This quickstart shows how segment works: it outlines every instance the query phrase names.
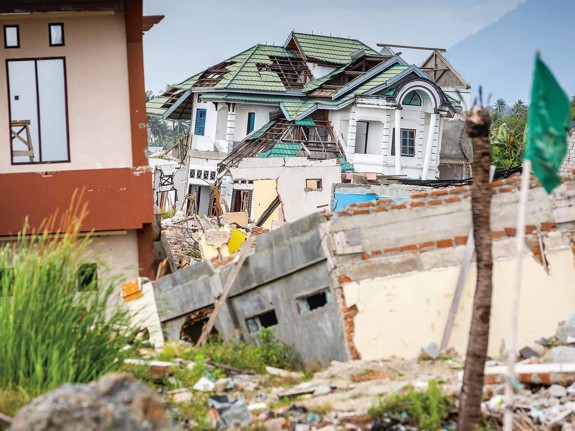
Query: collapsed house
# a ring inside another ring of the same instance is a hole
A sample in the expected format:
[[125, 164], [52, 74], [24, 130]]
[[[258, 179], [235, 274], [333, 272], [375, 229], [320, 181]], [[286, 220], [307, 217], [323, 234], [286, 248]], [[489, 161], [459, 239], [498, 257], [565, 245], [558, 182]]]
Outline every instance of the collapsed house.
[[[423, 345], [442, 342], [451, 307], [455, 314], [447, 344], [464, 353], [471, 319], [475, 272], [469, 248], [471, 225], [470, 186], [416, 193], [405, 201], [383, 200], [355, 204], [332, 215], [315, 213], [258, 238], [255, 252], [247, 258], [216, 320], [215, 329], [226, 339], [238, 337], [255, 342], [261, 327], [271, 328], [280, 339], [291, 345], [309, 362], [318, 361], [383, 358], [388, 356], [415, 357]], [[549, 197], [537, 182], [529, 192], [518, 341], [527, 344], [554, 331], [557, 324], [572, 312], [575, 301], [575, 177], [571, 176]], [[203, 326], [210, 315], [234, 264], [214, 260], [201, 263], [153, 282], [160, 319], [168, 338], [196, 341]], [[494, 296], [489, 354], [495, 357], [508, 339], [510, 320], [509, 315], [515, 266], [514, 251], [519, 178], [510, 178], [493, 182], [492, 225], [494, 268]], [[460, 303], [453, 302], [460, 274], [464, 275]]]
[[[406, 63], [400, 54], [385, 46], [380, 53], [357, 40], [292, 32], [283, 46], [256, 45], [191, 77], [148, 103], [148, 113], [175, 120], [191, 120], [191, 147], [188, 160], [188, 199], [196, 212], [203, 215], [214, 214], [214, 197], [209, 185], [217, 184], [221, 192], [221, 206], [230, 212], [247, 211], [250, 222], [256, 222], [279, 197], [280, 205], [267, 220], [268, 225], [294, 221], [301, 217], [329, 206], [332, 183], [340, 182], [342, 173], [356, 171], [419, 179], [435, 179], [447, 174], [461, 179], [468, 174], [466, 155], [458, 153], [462, 140], [458, 132], [448, 134], [457, 138], [453, 144], [446, 145], [442, 139], [448, 119], [454, 119], [460, 130], [462, 122], [456, 116], [467, 102], [470, 88], [439, 51], [434, 51], [421, 68]], [[450, 145], [457, 147], [455, 152], [448, 149]]]

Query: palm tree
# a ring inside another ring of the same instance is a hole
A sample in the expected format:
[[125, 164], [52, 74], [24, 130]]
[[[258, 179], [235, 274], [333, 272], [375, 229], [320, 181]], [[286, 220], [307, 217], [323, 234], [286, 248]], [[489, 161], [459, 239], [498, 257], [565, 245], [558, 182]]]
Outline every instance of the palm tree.
[[489, 174], [491, 162], [489, 137], [491, 121], [488, 111], [476, 105], [468, 116], [465, 127], [468, 135], [472, 140], [473, 156], [473, 179], [471, 192], [472, 216], [477, 268], [476, 285], [464, 372], [464, 376], [460, 400], [459, 415], [457, 431], [475, 431], [481, 420], [481, 406], [484, 378], [484, 370], [488, 346], [492, 298], [493, 271], [491, 228], [490, 223], [491, 201], [491, 187], [489, 183]]
[[501, 98], [498, 98], [493, 108], [495, 113], [499, 115], [503, 115], [505, 112], [507, 106], [505, 100]]
[[512, 110], [512, 112], [515, 114], [519, 114], [525, 112], [527, 109], [527, 107], [525, 103], [520, 99], [513, 105]]

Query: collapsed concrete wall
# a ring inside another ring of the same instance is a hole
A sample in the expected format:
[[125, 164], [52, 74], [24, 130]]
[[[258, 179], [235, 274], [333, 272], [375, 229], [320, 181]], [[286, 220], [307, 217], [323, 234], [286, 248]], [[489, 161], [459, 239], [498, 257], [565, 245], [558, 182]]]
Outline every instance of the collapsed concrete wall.
[[[323, 218], [320, 214], [314, 214], [258, 238], [257, 252], [248, 257], [231, 291], [226, 304], [216, 319], [216, 329], [224, 338], [231, 339], [240, 334], [245, 340], [256, 342], [260, 327], [270, 327], [277, 336], [298, 351], [305, 361], [326, 363], [332, 360], [347, 360], [348, 354], [338, 293], [332, 290], [334, 285], [320, 231]], [[214, 262], [204, 262], [157, 280], [154, 284], [160, 319], [166, 329], [168, 338], [180, 338], [183, 326], [191, 314], [212, 307], [232, 269], [232, 265], [214, 266]]]
[[[332, 246], [337, 274], [343, 289], [346, 311], [346, 327], [353, 335], [349, 340], [358, 355], [365, 359], [393, 356], [415, 357], [423, 345], [433, 341], [440, 345], [471, 225], [470, 187], [462, 187], [415, 194], [410, 201], [398, 203], [391, 201], [359, 204], [335, 215], [331, 220]], [[525, 255], [520, 316], [519, 343], [528, 343], [553, 333], [557, 323], [573, 312], [575, 305], [575, 267], [573, 238], [575, 233], [575, 183], [572, 179], [560, 186], [551, 198], [536, 183], [529, 194]], [[519, 178], [495, 182], [493, 187], [492, 226], [494, 261], [494, 303], [489, 350], [490, 355], [497, 355], [508, 340], [510, 324], [511, 295], [515, 270], [514, 245]], [[465, 353], [474, 291], [475, 271], [473, 267], [467, 275], [463, 299], [459, 308], [450, 345]]]
[[[414, 357], [427, 342], [441, 342], [471, 226], [470, 190], [469, 186], [415, 193], [406, 201], [382, 200], [354, 204], [335, 214], [313, 214], [258, 238], [256, 252], [247, 259], [216, 322], [216, 329], [227, 339], [238, 335], [255, 343], [260, 327], [270, 327], [280, 339], [290, 344], [309, 362], [361, 358], [369, 359], [389, 356]], [[550, 197], [535, 181], [529, 193], [519, 338], [522, 344], [553, 333], [557, 324], [575, 309], [575, 177], [569, 177]], [[510, 319], [509, 314], [515, 264], [514, 244], [519, 178], [493, 182], [492, 227], [494, 259], [494, 303], [489, 353], [496, 356], [508, 338]], [[154, 282], [160, 318], [170, 338], [180, 338], [186, 321], [208, 315], [233, 266], [203, 262]], [[450, 344], [463, 354], [466, 347], [474, 289], [475, 274], [473, 266], [467, 277]]]

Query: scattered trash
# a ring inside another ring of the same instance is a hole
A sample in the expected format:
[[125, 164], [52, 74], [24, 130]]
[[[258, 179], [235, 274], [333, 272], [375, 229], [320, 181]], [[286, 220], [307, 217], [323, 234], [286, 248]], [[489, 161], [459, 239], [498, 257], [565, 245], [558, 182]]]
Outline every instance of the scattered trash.
[[246, 405], [245, 400], [241, 399], [236, 399], [228, 395], [213, 395], [208, 400], [208, 404], [214, 417], [216, 420], [215, 429], [223, 429], [227, 427], [234, 427], [243, 429], [250, 425], [251, 421], [251, 415]]
[[432, 342], [422, 347], [419, 357], [420, 360], [435, 360], [439, 358], [441, 353], [438, 345], [434, 342]]
[[204, 376], [203, 376], [194, 384], [193, 389], [199, 391], [208, 392], [213, 392], [216, 386], [215, 382]]

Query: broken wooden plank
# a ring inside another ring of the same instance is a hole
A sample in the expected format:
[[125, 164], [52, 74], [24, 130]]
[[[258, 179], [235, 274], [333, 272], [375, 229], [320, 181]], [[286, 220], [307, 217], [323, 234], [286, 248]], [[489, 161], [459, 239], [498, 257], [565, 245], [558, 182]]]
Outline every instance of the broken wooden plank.
[[241, 248], [238, 261], [234, 266], [227, 280], [222, 293], [218, 300], [210, 317], [204, 328], [196, 346], [200, 347], [205, 344], [214, 326], [217, 317], [221, 309], [225, 303], [233, 285], [255, 241], [255, 237], [252, 236], [245, 241]]

